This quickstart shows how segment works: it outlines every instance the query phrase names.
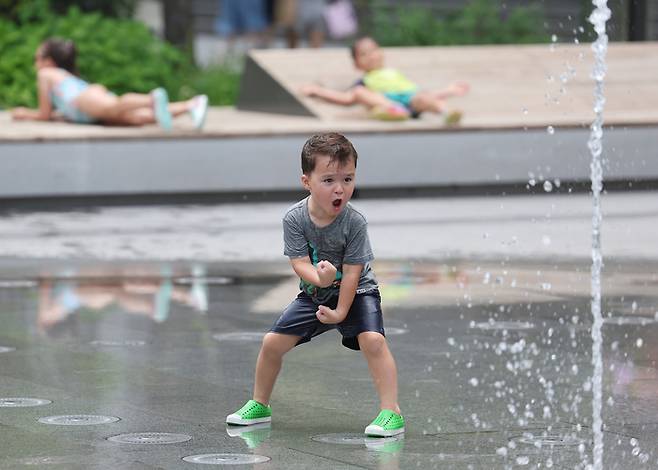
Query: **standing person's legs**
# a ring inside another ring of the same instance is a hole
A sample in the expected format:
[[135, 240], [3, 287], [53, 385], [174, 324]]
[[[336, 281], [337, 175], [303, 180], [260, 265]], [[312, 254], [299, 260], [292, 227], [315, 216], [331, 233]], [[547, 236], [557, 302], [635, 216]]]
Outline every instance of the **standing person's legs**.
[[258, 402], [264, 405], [268, 405], [275, 382], [281, 369], [283, 356], [295, 346], [301, 337], [270, 332], [265, 335], [258, 357], [256, 367], [253, 399]]
[[359, 346], [366, 358], [371, 375], [380, 400], [380, 408], [394, 411], [399, 414], [397, 372], [396, 363], [387, 345], [385, 337], [381, 333], [367, 331], [358, 335]]

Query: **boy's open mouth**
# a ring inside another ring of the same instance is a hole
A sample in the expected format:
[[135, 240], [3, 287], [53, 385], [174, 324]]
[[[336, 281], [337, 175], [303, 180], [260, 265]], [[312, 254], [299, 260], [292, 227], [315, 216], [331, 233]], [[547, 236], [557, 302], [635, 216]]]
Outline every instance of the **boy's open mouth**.
[[336, 199], [332, 201], [333, 206], [336, 207], [340, 207], [341, 203], [342, 203], [342, 199]]

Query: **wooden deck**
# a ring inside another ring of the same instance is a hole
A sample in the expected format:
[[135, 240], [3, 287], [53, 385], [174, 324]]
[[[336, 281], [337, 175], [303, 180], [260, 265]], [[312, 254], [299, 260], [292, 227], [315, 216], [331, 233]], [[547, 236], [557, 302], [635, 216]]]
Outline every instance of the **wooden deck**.
[[[471, 92], [466, 96], [450, 100], [451, 105], [464, 111], [464, 119], [459, 129], [445, 128], [438, 116], [426, 115], [417, 120], [392, 123], [370, 120], [360, 107], [345, 108], [298, 96], [299, 87], [305, 83], [314, 82], [337, 88], [346, 88], [358, 78], [346, 49], [305, 50], [270, 50], [252, 51], [252, 57], [269, 75], [273, 81], [290, 93], [290, 99], [297, 99], [317, 117], [302, 117], [243, 111], [230, 107], [211, 108], [204, 132], [195, 132], [186, 117], [176, 120], [174, 132], [165, 134], [155, 126], [125, 128], [59, 123], [12, 122], [7, 112], [0, 112], [0, 142], [23, 141], [110, 139], [171, 139], [237, 137], [279, 135], [302, 135], [325, 130], [338, 130], [350, 133], [426, 132], [538, 128], [547, 127], [580, 127], [589, 125], [593, 118], [593, 82], [590, 77], [593, 61], [590, 45], [557, 45], [391, 48], [386, 50], [387, 65], [399, 68], [423, 88], [438, 88], [458, 79], [470, 82]], [[658, 43], [611, 43], [607, 58], [608, 72], [605, 81], [606, 104], [604, 114], [606, 124], [618, 126], [658, 126]]]

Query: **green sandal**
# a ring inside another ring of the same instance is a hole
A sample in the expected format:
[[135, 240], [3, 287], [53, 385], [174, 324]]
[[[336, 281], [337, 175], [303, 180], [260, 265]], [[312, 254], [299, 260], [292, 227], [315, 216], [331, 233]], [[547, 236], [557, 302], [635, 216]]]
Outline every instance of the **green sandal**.
[[234, 413], [227, 416], [226, 421], [227, 424], [240, 425], [250, 425], [267, 422], [271, 422], [271, 407], [262, 404], [254, 400], [249, 400], [244, 406]]
[[381, 437], [391, 437], [405, 432], [405, 425], [404, 418], [399, 414], [391, 410], [383, 409], [372, 423], [365, 428], [365, 434], [370, 436]]

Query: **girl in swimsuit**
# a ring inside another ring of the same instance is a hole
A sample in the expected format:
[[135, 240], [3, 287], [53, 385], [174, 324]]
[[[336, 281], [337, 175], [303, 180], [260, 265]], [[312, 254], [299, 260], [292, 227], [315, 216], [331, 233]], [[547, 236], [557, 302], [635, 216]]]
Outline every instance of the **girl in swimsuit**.
[[52, 38], [43, 42], [37, 50], [35, 57], [35, 66], [37, 70], [37, 80], [39, 109], [32, 109], [19, 107], [12, 110], [12, 117], [16, 120], [35, 120], [44, 121], [51, 120], [59, 114], [69, 121], [80, 123], [96, 123], [125, 126], [138, 126], [157, 123], [165, 130], [172, 129], [172, 118], [189, 112], [196, 128], [201, 129], [204, 125], [208, 103], [207, 95], [199, 95], [189, 100], [169, 103], [166, 90], [159, 87], [148, 94], [132, 93], [117, 96], [102, 85], [88, 83], [78, 76], [76, 64], [76, 48], [73, 41]]

